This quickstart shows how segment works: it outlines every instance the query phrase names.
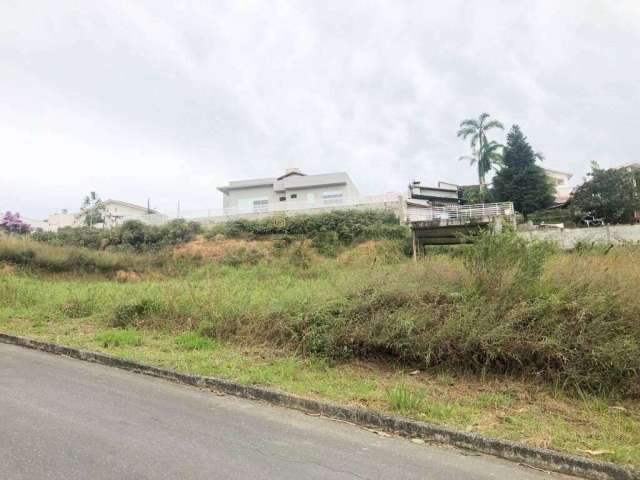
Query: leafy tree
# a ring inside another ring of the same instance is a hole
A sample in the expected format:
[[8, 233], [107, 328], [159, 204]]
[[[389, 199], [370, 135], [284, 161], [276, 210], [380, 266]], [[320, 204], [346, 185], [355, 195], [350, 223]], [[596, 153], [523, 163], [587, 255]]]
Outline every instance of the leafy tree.
[[472, 151], [472, 156], [464, 156], [459, 159], [470, 160], [471, 165], [477, 162], [479, 184], [483, 188], [486, 184], [486, 175], [491, 169], [498, 157], [500, 145], [493, 141], [488, 141], [486, 133], [490, 130], [495, 128], [504, 129], [503, 124], [496, 120], [489, 120], [490, 115], [487, 113], [483, 113], [476, 119], [466, 119], [461, 122], [457, 135], [460, 138], [465, 139], [470, 138], [470, 144]]
[[84, 222], [86, 226], [92, 226], [100, 223], [104, 223], [104, 213], [105, 207], [101, 199], [97, 195], [95, 191], [93, 191], [88, 194], [83, 201], [81, 208], [84, 218]]
[[494, 201], [493, 196], [493, 191], [486, 189], [476, 185], [466, 186], [462, 188], [462, 200], [465, 205], [469, 205], [486, 203], [490, 203]]
[[541, 156], [535, 153], [522, 132], [518, 126], [514, 125], [508, 134], [501, 167], [493, 179], [494, 193], [497, 201], [512, 201], [516, 210], [522, 213], [526, 219], [529, 213], [551, 206], [554, 200], [553, 188], [544, 171], [536, 162]]
[[571, 207], [576, 218], [581, 218], [588, 214], [592, 214], [599, 218], [604, 218], [607, 223], [626, 223], [632, 220], [634, 212], [640, 209], [640, 186], [637, 173], [626, 169], [602, 169], [596, 164], [592, 164], [592, 170], [588, 175], [588, 180], [578, 187], [571, 198]]
[[8, 233], [21, 234], [25, 234], [31, 232], [31, 227], [26, 223], [22, 220], [19, 213], [12, 213], [7, 211], [4, 215], [0, 221], [0, 230], [4, 231]]

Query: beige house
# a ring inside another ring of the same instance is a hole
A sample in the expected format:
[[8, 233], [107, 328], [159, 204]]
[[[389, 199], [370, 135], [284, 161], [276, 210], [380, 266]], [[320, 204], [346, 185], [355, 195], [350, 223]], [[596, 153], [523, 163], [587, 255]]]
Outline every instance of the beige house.
[[[155, 210], [130, 203], [112, 199], [102, 202], [104, 208], [102, 215], [104, 219], [104, 223], [93, 225], [96, 227], [103, 227], [110, 228], [118, 225], [128, 220], [138, 220], [148, 223], [158, 223], [158, 217], [166, 217]], [[76, 213], [70, 213], [66, 210], [61, 211], [49, 215], [46, 221], [46, 226], [41, 228], [51, 231], [56, 231], [60, 228], [85, 226], [84, 213], [80, 212]], [[153, 222], [149, 221], [153, 218]]]
[[[112, 227], [122, 223], [128, 220], [143, 220], [148, 215], [159, 214], [156, 210], [122, 201], [110, 199], [103, 202], [104, 208], [103, 214], [104, 220], [104, 225], [107, 227]], [[83, 222], [83, 217], [81, 214], [81, 219]]]
[[571, 173], [550, 169], [544, 169], [545, 173], [555, 187], [555, 203], [564, 203], [568, 201], [572, 192], [573, 188], [569, 183], [570, 180], [574, 175]]
[[232, 181], [228, 185], [217, 188], [223, 195], [223, 210], [225, 215], [251, 213], [287, 211], [328, 207], [349, 203], [359, 196], [359, 192], [347, 174], [343, 172], [320, 174], [305, 174], [297, 169], [288, 169], [283, 175], [278, 177]]

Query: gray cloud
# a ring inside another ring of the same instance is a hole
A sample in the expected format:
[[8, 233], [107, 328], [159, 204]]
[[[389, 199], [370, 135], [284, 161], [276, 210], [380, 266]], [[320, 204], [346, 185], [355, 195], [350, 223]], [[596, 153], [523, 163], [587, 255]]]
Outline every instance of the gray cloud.
[[171, 211], [179, 199], [185, 209], [217, 208], [222, 203], [214, 187], [231, 179], [274, 175], [290, 165], [312, 172], [347, 170], [365, 194], [403, 190], [408, 180], [472, 182], [475, 177], [473, 169], [457, 160], [468, 148], [454, 136], [459, 120], [487, 111], [507, 124], [519, 123], [535, 148], [546, 153], [546, 165], [584, 175], [592, 159], [606, 166], [637, 160], [638, 143], [635, 133], [640, 102], [640, 4], [635, 1], [569, 1], [333, 2], [160, 2], [5, 1], [0, 6], [0, 131], [2, 140], [2, 174], [0, 178], [0, 207], [39, 217], [62, 207], [75, 208], [87, 190], [143, 204], [149, 196], [156, 206]]

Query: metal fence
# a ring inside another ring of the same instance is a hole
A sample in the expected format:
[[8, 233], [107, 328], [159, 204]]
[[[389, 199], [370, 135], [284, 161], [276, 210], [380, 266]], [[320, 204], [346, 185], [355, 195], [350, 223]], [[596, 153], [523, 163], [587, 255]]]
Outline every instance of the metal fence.
[[497, 203], [466, 205], [434, 206], [415, 206], [409, 205], [407, 209], [407, 222], [413, 222], [447, 221], [448, 220], [462, 222], [482, 221], [496, 217], [515, 217], [515, 211], [512, 202]]

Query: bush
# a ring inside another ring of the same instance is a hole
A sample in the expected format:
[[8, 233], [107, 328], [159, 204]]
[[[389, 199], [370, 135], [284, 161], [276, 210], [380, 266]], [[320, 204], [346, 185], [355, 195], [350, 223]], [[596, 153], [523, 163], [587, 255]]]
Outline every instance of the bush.
[[67, 227], [59, 229], [58, 232], [37, 232], [32, 235], [32, 239], [61, 246], [72, 246], [96, 249], [119, 249], [140, 251], [155, 250], [165, 247], [187, 242], [194, 239], [197, 234], [201, 232], [201, 226], [195, 222], [189, 222], [183, 219], [177, 219], [160, 226], [147, 225], [137, 220], [129, 220], [118, 226], [111, 229], [101, 229], [86, 227]]
[[167, 309], [164, 303], [154, 298], [144, 298], [133, 302], [120, 304], [115, 307], [112, 318], [109, 326], [122, 328], [136, 325], [140, 320], [164, 313]]
[[474, 286], [479, 292], [489, 295], [514, 295], [514, 289], [525, 290], [536, 286], [546, 259], [555, 249], [552, 244], [536, 241], [528, 241], [513, 231], [507, 231], [499, 235], [487, 230], [482, 232], [475, 238], [473, 247], [464, 250], [464, 263], [474, 280]]
[[337, 255], [339, 247], [351, 245], [355, 243], [370, 240], [380, 240], [384, 239], [401, 240], [409, 237], [409, 228], [399, 224], [398, 218], [391, 212], [382, 211], [338, 210], [325, 213], [309, 215], [278, 216], [259, 220], [236, 220], [213, 226], [206, 234], [207, 238], [211, 239], [218, 235], [223, 235], [227, 237], [247, 237], [259, 235], [277, 235], [285, 238], [289, 236], [302, 236], [312, 240], [314, 247], [320, 252], [328, 256], [333, 256]]

